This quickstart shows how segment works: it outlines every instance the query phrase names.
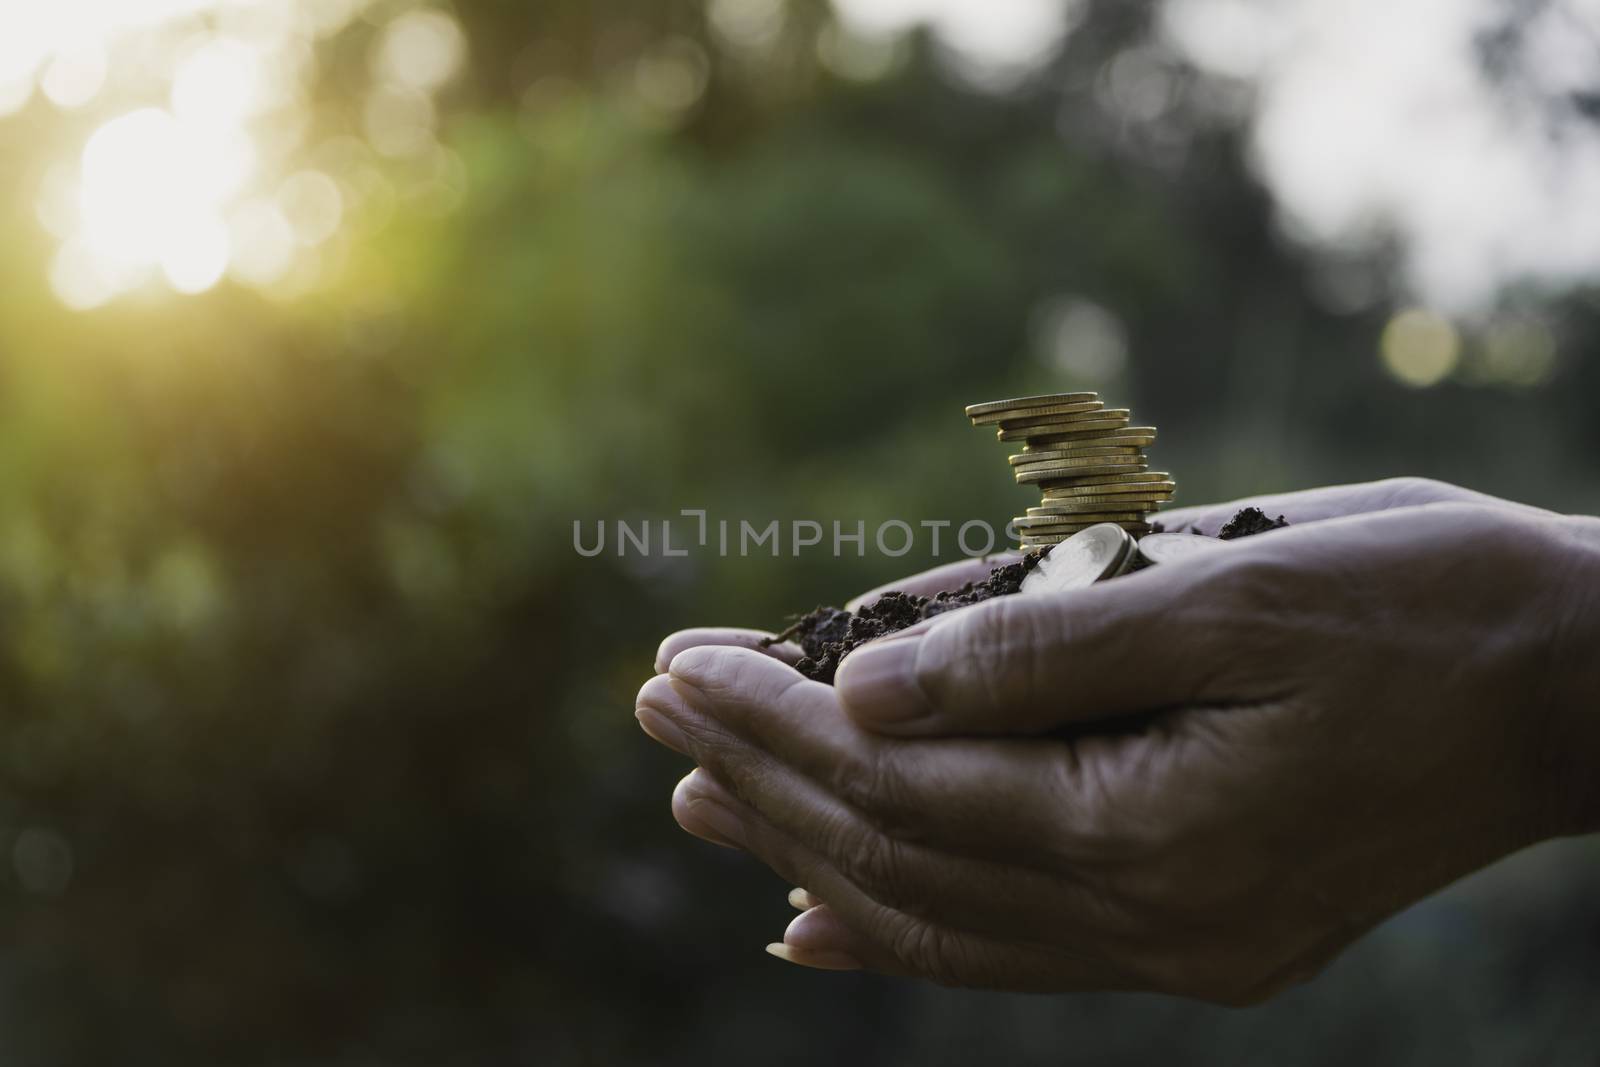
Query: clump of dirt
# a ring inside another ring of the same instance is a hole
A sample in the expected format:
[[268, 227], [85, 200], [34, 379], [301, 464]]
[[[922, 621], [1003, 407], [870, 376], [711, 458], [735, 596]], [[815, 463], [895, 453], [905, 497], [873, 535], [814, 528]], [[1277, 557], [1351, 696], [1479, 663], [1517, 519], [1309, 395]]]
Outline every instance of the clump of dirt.
[[[794, 621], [786, 630], [762, 641], [763, 647], [791, 640], [798, 644], [804, 654], [795, 667], [808, 678], [832, 684], [840, 662], [859, 645], [904, 629], [945, 612], [1018, 592], [1024, 579], [1049, 552], [1049, 548], [1026, 554], [1017, 561], [994, 568], [986, 579], [928, 597], [891, 590], [855, 613], [834, 607], [820, 607]], [[1221, 539], [1236, 539], [1289, 525], [1282, 517], [1272, 520], [1257, 508], [1246, 508], [1237, 513], [1222, 529]]]
[[1239, 511], [1219, 531], [1218, 538], [1224, 540], [1231, 540], [1286, 527], [1290, 525], [1281, 514], [1276, 520], [1270, 519], [1260, 508], [1248, 507]]
[[849, 652], [863, 643], [904, 629], [916, 623], [956, 609], [1017, 592], [1027, 574], [1033, 570], [1049, 550], [1028, 553], [1019, 560], [994, 568], [986, 579], [928, 597], [896, 591], [887, 592], [877, 600], [854, 613], [833, 607], [820, 607], [795, 621], [787, 630], [763, 641], [764, 646], [791, 640], [799, 644], [805, 656], [795, 666], [810, 679], [832, 683], [838, 665]]

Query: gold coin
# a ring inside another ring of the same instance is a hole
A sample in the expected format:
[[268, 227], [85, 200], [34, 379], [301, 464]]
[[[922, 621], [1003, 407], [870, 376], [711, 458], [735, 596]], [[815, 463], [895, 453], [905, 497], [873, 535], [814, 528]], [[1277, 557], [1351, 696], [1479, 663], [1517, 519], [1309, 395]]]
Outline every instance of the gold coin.
[[1146, 512], [1125, 510], [1120, 512], [1110, 512], [1048, 516], [1027, 516], [1015, 518], [1011, 521], [1022, 531], [1029, 534], [1040, 532], [1053, 533], [1066, 528], [1080, 528], [1098, 523], [1146, 522]]
[[[1014, 477], [1018, 484], [1039, 484], [1041, 489], [1077, 486], [1085, 475], [1138, 473], [1146, 470], [1147, 464], [1132, 457], [1126, 457], [1130, 462], [1105, 466], [1057, 468], [1033, 471], [1019, 471]], [[1106, 457], [1113, 461], [1124, 457]]]
[[1009, 456], [1007, 461], [1014, 466], [1019, 466], [1047, 462], [1054, 460], [1091, 456], [1139, 454], [1143, 449], [1143, 445], [1135, 443], [1125, 444], [1119, 443], [1056, 449], [1044, 451], [1026, 452]]
[[[1067, 411], [1024, 415], [1020, 413], [1010, 414], [999, 420], [1001, 430], [1030, 429], [1037, 433], [1064, 432], [1053, 428], [1059, 425], [1071, 429], [1074, 422], [1080, 423], [1091, 420], [1127, 419], [1130, 415], [1129, 409], [1105, 409], [1098, 401], [1091, 405], [1082, 405], [1080, 411], [1071, 412]], [[1040, 427], [1052, 427], [1049, 431]]]
[[1146, 521], [1149, 513], [1139, 505], [1106, 506], [1101, 504], [1098, 510], [1090, 512], [1057, 513], [1035, 514], [1031, 513], [1013, 518], [1012, 522], [1020, 528], [1033, 528], [1098, 522]]
[[1044, 503], [1050, 503], [1059, 498], [1076, 498], [1123, 493], [1172, 492], [1177, 488], [1167, 472], [1144, 471], [1115, 473], [1101, 471], [1088, 474], [1068, 484], [1044, 488]]
[[1059, 451], [1077, 451], [1086, 448], [1147, 448], [1155, 443], [1155, 438], [1124, 434], [1086, 434], [1081, 437], [1052, 438], [1042, 444], [1042, 438], [1030, 437], [1022, 443], [1022, 452], [1010, 457], [1011, 462], [1021, 462], [1029, 456], [1037, 456], [1041, 453], [1055, 453]]
[[1058, 448], [1070, 448], [1082, 445], [1131, 443], [1150, 444], [1156, 439], [1156, 433], [1152, 428], [1122, 426], [1087, 432], [1027, 436], [1024, 440], [1024, 450], [1029, 451], [1042, 451]]
[[1026, 426], [1014, 428], [1000, 427], [997, 431], [997, 439], [1001, 441], [1031, 440], [1036, 437], [1046, 437], [1080, 433], [1087, 434], [1117, 430], [1125, 427], [1129, 419], [1126, 414], [1113, 418], [1104, 417], [1108, 414], [1102, 411], [1089, 416], [1074, 420], [1062, 419], [1053, 423], [1037, 426]]
[[1077, 470], [1083, 467], [1104, 467], [1131, 462], [1145, 462], [1150, 458], [1136, 448], [1119, 448], [1111, 453], [1089, 453], [1084, 456], [1064, 456], [1058, 459], [1032, 459], [1013, 466], [1017, 474], [1033, 474], [1039, 470]]
[[973, 426], [980, 426], [999, 423], [1008, 425], [1012, 420], [1047, 419], [1059, 419], [1094, 413], [1103, 409], [1103, 402], [1096, 400], [1072, 403], [1049, 404], [1030, 408], [1020, 408], [979, 417], [973, 419]]
[[1078, 404], [1099, 401], [1098, 394], [1093, 392], [1048, 394], [967, 405], [964, 413], [976, 423], [994, 420], [988, 417], [1012, 411]]
[[[1058, 544], [1081, 531], [1044, 534], [1030, 531], [1020, 540], [1020, 547], [1026, 551]], [[1150, 534], [1151, 526], [1147, 523], [1116, 523], [1120, 528], [1136, 537], [1142, 537]]]
[[1168, 498], [1145, 494], [1125, 494], [1116, 496], [1083, 497], [1060, 501], [1044, 501], [1039, 506], [1026, 509], [1027, 516], [1064, 515], [1084, 513], [1095, 514], [1108, 510], [1115, 511], [1135, 509], [1142, 509], [1148, 512], [1157, 510]]

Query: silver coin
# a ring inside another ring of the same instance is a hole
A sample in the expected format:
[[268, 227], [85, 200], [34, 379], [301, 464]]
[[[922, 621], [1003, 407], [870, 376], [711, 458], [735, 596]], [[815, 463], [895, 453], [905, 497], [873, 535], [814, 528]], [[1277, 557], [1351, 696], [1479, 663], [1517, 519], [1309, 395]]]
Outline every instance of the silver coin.
[[1162, 533], [1148, 534], [1138, 542], [1138, 552], [1151, 564], [1169, 563], [1192, 556], [1228, 548], [1230, 543], [1213, 537], [1187, 533]]
[[1080, 531], [1056, 545], [1031, 573], [1023, 580], [1020, 591], [1024, 593], [1060, 592], [1082, 588], [1122, 572], [1136, 548], [1134, 537], [1113, 523], [1102, 523]]

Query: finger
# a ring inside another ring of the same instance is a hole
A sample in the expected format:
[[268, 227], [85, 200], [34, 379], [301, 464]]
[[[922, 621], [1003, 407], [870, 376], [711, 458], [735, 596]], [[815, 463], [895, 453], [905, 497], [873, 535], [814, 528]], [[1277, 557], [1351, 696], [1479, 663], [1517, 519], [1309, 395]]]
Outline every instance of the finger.
[[[713, 718], [683, 705], [672, 712], [701, 768], [785, 834], [822, 855], [882, 903], [933, 920], [956, 921], [976, 932], [1008, 939], [1048, 936], [1058, 943], [1079, 945], [1084, 956], [1100, 956], [1099, 943], [1136, 934], [1134, 923], [1117, 915], [1115, 924], [1106, 926], [1104, 909], [1067, 863], [1047, 873], [1034, 863], [1057, 852], [1055, 827], [1048, 828], [1052, 837], [1017, 842], [996, 861], [930, 844], [954, 832], [946, 818], [971, 819], [938, 793], [938, 781], [926, 781], [918, 791], [938, 806], [914, 814], [915, 835], [891, 834], [828, 789], [729, 732]], [[1005, 823], [1007, 815], [1020, 808], [1050, 813], [1059, 825], [1072, 827], [1076, 813], [1054, 803], [1064, 796], [1030, 804], [991, 777], [987, 784], [992, 822], [976, 829], [988, 831], [989, 839], [980, 843], [992, 852], [996, 837], [1017, 837]], [[1051, 916], [1047, 922], [1025, 919], [1024, 915]], [[724, 828], [713, 823], [711, 828], [727, 836]]]
[[823, 902], [801, 887], [795, 887], [789, 893], [787, 899], [791, 906], [802, 912], [820, 906]]
[[707, 716], [728, 732], [828, 790], [893, 837], [981, 858], [1029, 856], [1044, 870], [1070, 869], [1082, 859], [1075, 823], [1092, 819], [1095, 798], [1087, 795], [1070, 747], [1059, 741], [966, 738], [896, 739], [866, 731], [843, 712], [835, 688], [803, 679], [794, 670], [744, 650], [701, 648], [677, 656], [666, 684], [650, 684], [641, 695], [678, 736], [687, 754], [696, 717]]
[[636, 697], [636, 718], [642, 730], [650, 737], [666, 747], [686, 756], [690, 754], [688, 742], [670, 717], [662, 713], [661, 706], [666, 702], [678, 699], [671, 687], [669, 678], [665, 675], [658, 674], [644, 684]]
[[702, 785], [696, 791], [697, 776], [704, 777], [704, 773], [697, 769], [680, 780], [674, 790], [671, 800], [671, 812], [681, 828], [692, 835], [718, 846], [738, 850], [743, 848], [741, 841], [743, 830], [726, 810], [728, 806], [715, 789]]
[[1537, 511], [1524, 505], [1502, 500], [1447, 483], [1423, 478], [1402, 477], [1377, 481], [1242, 498], [1235, 501], [1175, 509], [1160, 513], [1159, 520], [1163, 529], [1169, 531], [1195, 530], [1214, 537], [1240, 509], [1257, 506], [1270, 518], [1284, 517], [1290, 524], [1301, 524], [1355, 514], [1362, 514], [1430, 503], [1449, 502], [1471, 503]]
[[895, 591], [930, 597], [940, 592], [958, 589], [968, 583], [986, 579], [994, 568], [1016, 561], [1022, 554], [1015, 552], [1008, 552], [993, 556], [971, 558], [947, 564], [877, 587], [850, 600], [846, 605], [847, 610], [854, 612], [878, 599], [886, 592]]
[[872, 642], [855, 650], [840, 665], [835, 684], [844, 708], [858, 724], [876, 732], [910, 735], [1049, 733], [1068, 725], [1218, 699], [1250, 699], [1261, 695], [1241, 680], [1239, 649], [1259, 644], [1260, 624], [1218, 591], [1241, 559], [1260, 556], [1255, 553], [1210, 553], [1067, 593], [1014, 595], [990, 600], [938, 621], [920, 634]]
[[852, 930], [833, 912], [825, 906], [816, 904], [790, 922], [780, 942], [769, 944], [766, 950], [777, 958], [803, 966], [826, 970], [858, 970], [863, 967], [862, 956], [871, 954], [872, 948], [867, 940]]
[[827, 910], [855, 935], [849, 953], [866, 968], [886, 974], [912, 974], [949, 985], [1055, 992], [1137, 988], [1141, 983], [1114, 968], [1036, 945], [998, 940], [914, 916], [880, 902], [828, 858], [790, 836], [698, 769], [684, 781], [674, 799], [674, 813], [681, 820], [715, 820], [717, 833], [731, 839], [790, 882], [813, 886], [828, 901]]
[[693, 628], [675, 632], [662, 641], [655, 658], [655, 671], [659, 674], [666, 672], [673, 657], [690, 648], [701, 646], [727, 646], [753, 649], [786, 663], [795, 663], [803, 654], [798, 646], [790, 642], [782, 642], [768, 646], [761, 643], [774, 635], [766, 631], [738, 628]]

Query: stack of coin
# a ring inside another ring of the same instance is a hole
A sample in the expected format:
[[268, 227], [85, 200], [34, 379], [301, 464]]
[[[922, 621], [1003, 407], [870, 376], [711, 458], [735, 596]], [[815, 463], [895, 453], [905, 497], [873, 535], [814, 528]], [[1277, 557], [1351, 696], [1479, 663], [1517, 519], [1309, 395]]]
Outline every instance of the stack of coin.
[[1114, 523], [1137, 537], [1149, 532], [1148, 516], [1173, 497], [1176, 485], [1167, 473], [1149, 471], [1145, 450], [1157, 436], [1155, 427], [1131, 427], [1129, 409], [1107, 409], [1095, 392], [1044, 395], [969, 405], [965, 412], [976, 426], [995, 425], [1001, 442], [1021, 442], [1021, 451], [1008, 457], [1018, 484], [1037, 484], [1042, 493], [1041, 503], [1015, 519], [1024, 550], [1052, 545], [1099, 523]]

